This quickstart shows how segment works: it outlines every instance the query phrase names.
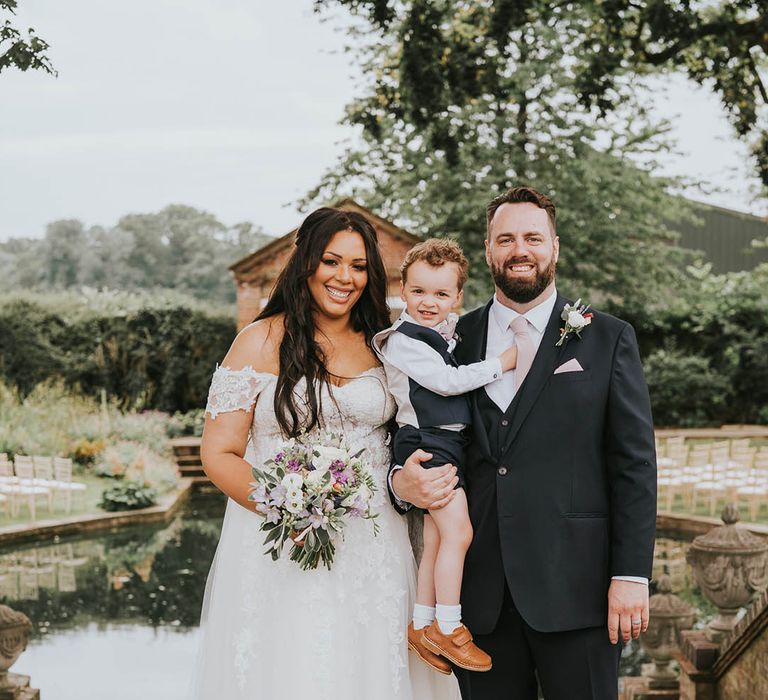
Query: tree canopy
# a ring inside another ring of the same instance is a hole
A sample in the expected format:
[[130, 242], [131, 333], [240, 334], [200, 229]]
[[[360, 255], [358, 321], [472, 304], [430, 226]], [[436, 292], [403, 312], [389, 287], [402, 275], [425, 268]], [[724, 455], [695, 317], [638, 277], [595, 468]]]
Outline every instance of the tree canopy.
[[[47, 54], [50, 45], [38, 36], [33, 29], [29, 28], [25, 36], [8, 18], [0, 26], [0, 72], [11, 67], [24, 71], [31, 69], [44, 71], [50, 74], [57, 74]], [[4, 13], [14, 14], [18, 4], [17, 0], [0, 0], [0, 16]]]
[[[349, 194], [421, 235], [449, 235], [459, 239], [470, 258], [483, 270], [484, 206], [493, 196], [514, 184], [529, 184], [554, 197], [559, 209], [558, 231], [563, 241], [557, 279], [565, 291], [598, 303], [663, 304], [681, 284], [682, 252], [675, 247], [674, 221], [688, 215], [685, 204], [668, 193], [669, 182], [653, 176], [655, 154], [666, 148], [665, 125], [653, 123], [647, 94], [627, 78], [617, 82], [612, 110], [604, 113], [582, 99], [578, 88], [580, 77], [574, 69], [590, 14], [579, 4], [566, 4], [556, 14], [563, 20], [529, 10], [510, 33], [505, 27], [506, 44], [493, 32], [496, 3], [398, 2], [398, 12], [371, 16], [350, 29], [350, 44], [364, 67], [366, 81], [359, 98], [347, 107], [347, 121], [363, 126], [362, 143], [355, 143], [308, 196], [306, 201], [326, 201]], [[472, 271], [470, 293], [474, 302], [490, 288], [486, 273]], [[351, 3], [357, 14], [374, 9], [372, 3]], [[377, 32], [372, 40], [365, 32], [373, 27]], [[375, 4], [381, 13], [390, 5]]]
[[383, 113], [402, 117], [424, 132], [436, 148], [453, 148], [461, 136], [453, 120], [454, 113], [488, 96], [518, 105], [512, 114], [524, 125], [527, 105], [519, 100], [518, 66], [523, 57], [537, 52], [544, 29], [569, 37], [569, 69], [573, 77], [574, 95], [583, 106], [596, 108], [602, 116], [621, 107], [626, 80], [664, 70], [677, 70], [716, 92], [738, 135], [751, 144], [757, 174], [768, 187], [768, 96], [765, 79], [768, 56], [768, 7], [764, 0], [590, 0], [578, 3], [555, 0], [481, 0], [473, 3], [460, 0], [316, 0], [316, 7], [342, 6], [367, 23], [367, 29], [383, 41], [395, 41], [386, 61], [371, 64], [372, 91], [350, 111], [351, 120], [374, 132]]

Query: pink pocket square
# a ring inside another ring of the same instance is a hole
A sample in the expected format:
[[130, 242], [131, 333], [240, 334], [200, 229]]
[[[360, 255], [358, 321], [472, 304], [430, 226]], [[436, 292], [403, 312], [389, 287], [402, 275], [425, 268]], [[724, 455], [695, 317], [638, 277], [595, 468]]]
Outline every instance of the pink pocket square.
[[570, 372], [580, 372], [584, 371], [583, 368], [577, 360], [574, 358], [561, 365], [555, 369], [553, 374], [565, 373]]

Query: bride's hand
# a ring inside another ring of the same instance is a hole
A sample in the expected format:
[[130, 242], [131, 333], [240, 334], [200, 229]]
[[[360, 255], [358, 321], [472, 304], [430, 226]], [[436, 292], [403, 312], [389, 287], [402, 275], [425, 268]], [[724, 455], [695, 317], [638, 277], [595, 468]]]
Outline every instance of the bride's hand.
[[450, 465], [426, 469], [420, 464], [431, 459], [432, 455], [422, 450], [416, 450], [406, 461], [402, 469], [397, 470], [392, 476], [392, 486], [397, 498], [412, 504], [417, 507], [431, 510], [440, 508], [446, 505], [455, 495], [454, 488], [458, 481], [456, 474], [456, 467]]

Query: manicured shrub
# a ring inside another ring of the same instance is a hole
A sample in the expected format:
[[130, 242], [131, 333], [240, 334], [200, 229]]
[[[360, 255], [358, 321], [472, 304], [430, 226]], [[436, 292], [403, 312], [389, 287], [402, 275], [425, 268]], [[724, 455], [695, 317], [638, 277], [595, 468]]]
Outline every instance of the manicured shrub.
[[100, 400], [116, 401], [124, 411], [159, 410], [171, 413], [196, 409], [204, 405], [209, 382], [216, 364], [225, 354], [235, 334], [234, 312], [216, 311], [198, 305], [182, 306], [177, 298], [141, 298], [141, 308], [132, 295], [109, 295], [107, 300], [93, 296], [81, 299], [71, 296], [57, 301], [29, 294], [24, 297], [14, 296], [0, 297], [0, 379], [24, 396], [32, 392], [35, 386], [53, 379], [62, 379], [68, 387]]
[[157, 498], [157, 491], [145, 482], [138, 482], [128, 481], [104, 490], [99, 507], [106, 511], [111, 512], [133, 510], [145, 508], [155, 505]]
[[654, 422], [656, 426], [688, 427], [719, 424], [719, 418], [730, 394], [730, 389], [727, 380], [712, 370], [706, 358], [673, 351], [657, 350], [646, 359], [644, 367], [651, 398]]

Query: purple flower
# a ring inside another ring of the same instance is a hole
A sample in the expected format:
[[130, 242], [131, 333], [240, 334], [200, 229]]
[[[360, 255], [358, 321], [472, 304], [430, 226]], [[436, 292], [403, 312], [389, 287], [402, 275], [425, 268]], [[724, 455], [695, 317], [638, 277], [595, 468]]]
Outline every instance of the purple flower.
[[281, 451], [275, 455], [275, 462], [280, 462], [284, 459], [285, 455], [285, 453]]
[[367, 508], [366, 501], [361, 496], [357, 496], [352, 507], [349, 512], [350, 515], [354, 517], [362, 517], [366, 514]]
[[330, 468], [331, 472], [337, 473], [344, 470], [345, 466], [344, 461], [337, 459], [331, 463]]
[[264, 484], [258, 484], [251, 492], [249, 499], [259, 504], [267, 502], [268, 498], [266, 491], [266, 488]]
[[269, 504], [271, 506], [280, 507], [284, 504], [287, 491], [285, 487], [281, 483], [271, 491], [269, 495], [270, 499]]
[[317, 529], [321, 527], [324, 523], [325, 517], [319, 510], [315, 509], [315, 512], [309, 516], [309, 522], [313, 528]]
[[265, 515], [267, 522], [274, 523], [278, 523], [280, 520], [280, 513], [278, 509], [273, 507], [267, 510]]
[[294, 459], [290, 459], [287, 464], [287, 468], [288, 472], [296, 472], [300, 471], [301, 467], [300, 463]]
[[336, 473], [335, 476], [337, 483], [342, 484], [340, 485], [345, 485], [352, 476], [351, 472], [344, 470]]

